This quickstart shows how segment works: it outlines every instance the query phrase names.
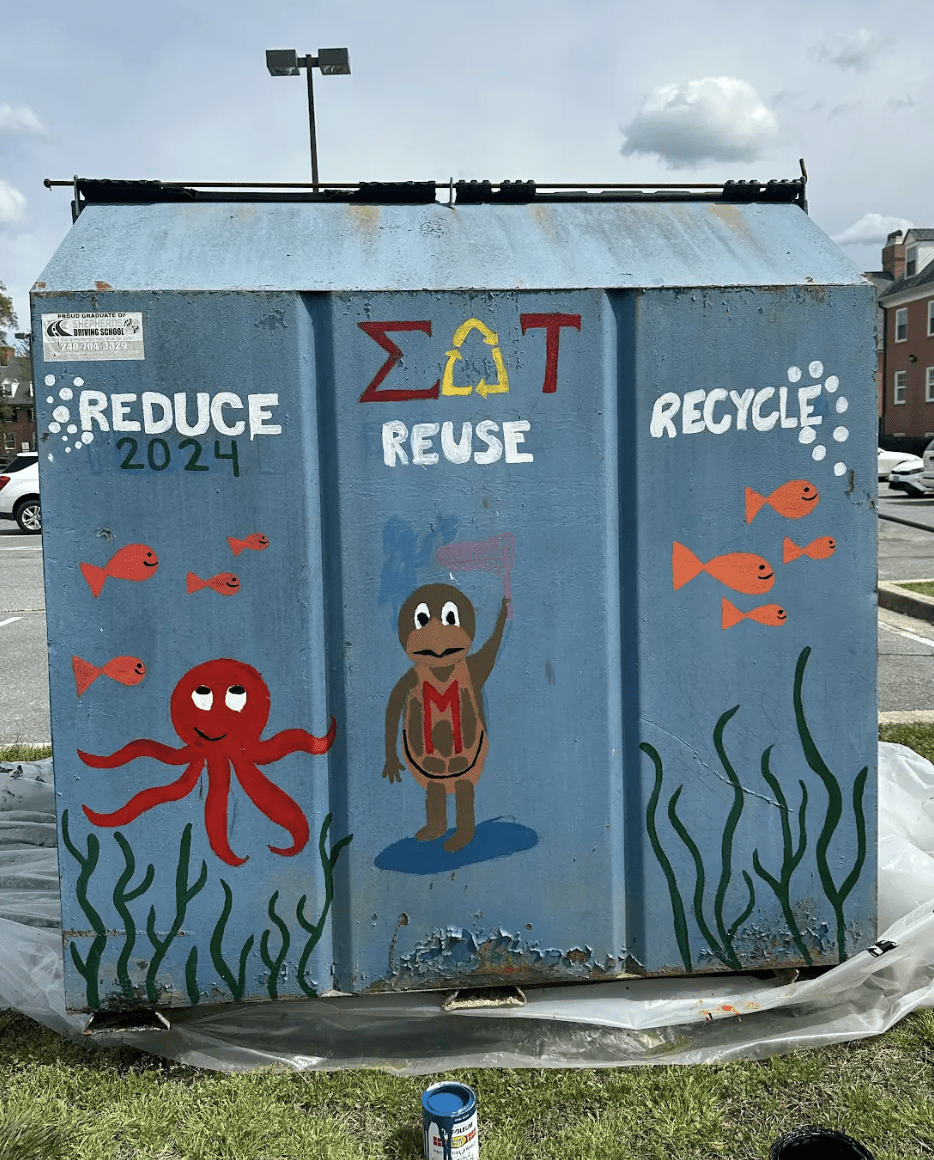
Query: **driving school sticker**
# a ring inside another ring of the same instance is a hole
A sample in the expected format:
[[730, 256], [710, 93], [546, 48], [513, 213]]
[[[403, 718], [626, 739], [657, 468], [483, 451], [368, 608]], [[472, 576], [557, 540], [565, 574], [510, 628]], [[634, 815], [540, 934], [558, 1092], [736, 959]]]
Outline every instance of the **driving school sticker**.
[[43, 352], [45, 361], [85, 361], [144, 360], [142, 312], [85, 312], [42, 314]]

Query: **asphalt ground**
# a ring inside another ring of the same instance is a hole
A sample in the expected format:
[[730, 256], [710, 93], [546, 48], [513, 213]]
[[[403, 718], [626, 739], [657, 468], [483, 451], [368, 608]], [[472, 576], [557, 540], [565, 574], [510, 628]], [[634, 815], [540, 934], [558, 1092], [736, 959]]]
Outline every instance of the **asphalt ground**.
[[[14, 523], [0, 520], [0, 744], [49, 744], [50, 736], [46, 634], [41, 537], [22, 534]], [[934, 719], [934, 624], [880, 608], [878, 639], [879, 671], [879, 711], [883, 720]], [[878, 576], [880, 580], [934, 579], [934, 499], [910, 499], [895, 493], [889, 497], [883, 484], [880, 501]]]
[[14, 522], [3, 520], [0, 524], [0, 743], [48, 744], [50, 738], [47, 648], [41, 536], [22, 534]]

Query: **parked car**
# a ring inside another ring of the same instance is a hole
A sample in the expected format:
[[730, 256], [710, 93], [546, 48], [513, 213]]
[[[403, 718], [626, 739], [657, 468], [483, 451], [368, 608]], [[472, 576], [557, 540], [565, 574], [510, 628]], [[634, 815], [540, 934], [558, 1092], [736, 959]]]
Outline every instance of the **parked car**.
[[911, 456], [910, 458], [898, 464], [891, 470], [888, 481], [889, 491], [901, 491], [912, 497], [918, 497], [934, 494], [934, 490], [925, 486], [923, 482], [924, 461], [921, 457]]
[[888, 479], [893, 468], [902, 463], [908, 460], [916, 460], [920, 457], [908, 453], [895, 451], [888, 451], [878, 447], [878, 479], [881, 481]]
[[934, 439], [925, 448], [922, 459], [923, 461], [923, 470], [920, 479], [921, 486], [927, 491], [934, 492]]
[[23, 532], [37, 534], [41, 532], [41, 508], [40, 504], [37, 453], [20, 453], [0, 476], [0, 519], [15, 520]]

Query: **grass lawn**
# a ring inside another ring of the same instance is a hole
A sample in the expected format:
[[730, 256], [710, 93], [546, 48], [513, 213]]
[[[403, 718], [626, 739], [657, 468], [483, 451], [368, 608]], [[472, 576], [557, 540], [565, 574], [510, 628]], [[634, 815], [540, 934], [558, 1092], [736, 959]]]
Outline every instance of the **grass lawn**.
[[934, 581], [918, 581], [912, 582], [899, 582], [898, 587], [910, 590], [926, 596], [934, 596]]
[[[777, 1136], [795, 1126], [812, 1122], [844, 1132], [863, 1142], [878, 1160], [902, 1160], [934, 1154], [934, 1010], [916, 1011], [883, 1036], [751, 1062], [681, 1067], [545, 1070], [466, 1069], [455, 1074], [478, 1092], [482, 1160], [697, 1160], [711, 1157], [764, 1159]], [[7, 1160], [197, 1160], [414, 1160], [422, 1156], [420, 1092], [438, 1077], [401, 1078], [374, 1071], [303, 1073], [270, 1070], [231, 1075], [201, 1071], [129, 1049], [102, 1050], [89, 1043], [73, 1045], [19, 1014], [0, 1011], [0, 1159]], [[884, 726], [879, 735], [934, 757], [934, 726]], [[1, 751], [0, 758], [27, 760], [26, 754]]]

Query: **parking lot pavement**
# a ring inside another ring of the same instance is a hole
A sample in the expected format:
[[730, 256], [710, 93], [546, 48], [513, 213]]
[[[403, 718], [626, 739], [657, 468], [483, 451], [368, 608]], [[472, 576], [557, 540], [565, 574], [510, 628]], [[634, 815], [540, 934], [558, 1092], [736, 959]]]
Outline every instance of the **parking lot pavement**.
[[934, 495], [930, 498], [912, 498], [901, 492], [889, 492], [887, 483], [880, 483], [878, 510], [883, 519], [881, 523], [885, 523], [885, 518], [911, 521], [934, 531]]
[[0, 674], [0, 744], [24, 743], [49, 744], [50, 735], [47, 646], [44, 593], [42, 578], [42, 537], [22, 534], [14, 524], [4, 522], [5, 526], [0, 526]]

